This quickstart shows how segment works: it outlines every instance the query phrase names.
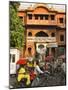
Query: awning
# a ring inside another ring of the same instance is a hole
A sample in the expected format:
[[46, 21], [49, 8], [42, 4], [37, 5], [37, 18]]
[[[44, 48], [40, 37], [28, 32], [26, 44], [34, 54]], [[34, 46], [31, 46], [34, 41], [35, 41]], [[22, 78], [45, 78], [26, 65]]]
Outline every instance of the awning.
[[58, 44], [56, 43], [48, 43], [47, 47], [58, 47]]

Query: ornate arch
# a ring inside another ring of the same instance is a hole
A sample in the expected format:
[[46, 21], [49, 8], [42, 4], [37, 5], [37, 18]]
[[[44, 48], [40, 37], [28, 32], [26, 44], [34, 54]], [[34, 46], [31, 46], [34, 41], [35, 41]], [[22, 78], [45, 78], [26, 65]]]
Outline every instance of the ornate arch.
[[42, 31], [38, 32], [34, 35], [37, 37], [48, 37], [48, 34]]

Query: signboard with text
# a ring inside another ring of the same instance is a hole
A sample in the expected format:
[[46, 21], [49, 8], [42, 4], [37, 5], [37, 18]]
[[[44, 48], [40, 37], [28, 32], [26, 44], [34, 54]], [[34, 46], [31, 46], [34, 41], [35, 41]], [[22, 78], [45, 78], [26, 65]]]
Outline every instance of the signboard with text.
[[56, 43], [50, 43], [46, 46], [49, 47], [58, 47], [58, 44]]
[[54, 37], [27, 37], [27, 42], [56, 42], [56, 38]]

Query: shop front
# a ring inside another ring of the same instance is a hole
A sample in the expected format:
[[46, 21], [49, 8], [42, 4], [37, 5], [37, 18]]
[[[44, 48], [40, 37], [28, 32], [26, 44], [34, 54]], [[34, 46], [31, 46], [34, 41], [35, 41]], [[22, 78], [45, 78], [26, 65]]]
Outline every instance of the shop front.
[[[30, 46], [32, 42], [33, 44], [32, 45], [34, 46], [30, 47], [32, 49], [28, 50], [31, 51], [33, 48], [34, 47], [35, 50], [33, 51], [38, 53], [41, 54], [45, 54], [45, 56], [52, 54], [55, 56], [56, 54], [56, 50], [58, 46], [57, 41], [56, 43], [56, 38], [54, 37], [29, 37], [28, 36], [27, 41]], [[29, 53], [30, 52], [28, 52], [28, 53]]]

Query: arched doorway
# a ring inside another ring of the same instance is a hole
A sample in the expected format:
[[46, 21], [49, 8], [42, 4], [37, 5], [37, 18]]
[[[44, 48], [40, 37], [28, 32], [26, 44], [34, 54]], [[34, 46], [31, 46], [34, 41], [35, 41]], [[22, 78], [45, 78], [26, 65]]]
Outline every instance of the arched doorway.
[[28, 50], [29, 55], [31, 55], [31, 47], [29, 47]]
[[[44, 52], [43, 54], [43, 51], [41, 51], [41, 53], [39, 53], [39, 50], [46, 50], [45, 49], [46, 47], [45, 43], [46, 44], [44, 41], [43, 44], [40, 40], [40, 42], [35, 42], [34, 46], [35, 44], [35, 49], [37, 53], [41, 56], [41, 60], [44, 60], [45, 58], [45, 51]], [[37, 32], [35, 35], [35, 37], [40, 37], [40, 38], [44, 37], [48, 37], [48, 34], [43, 31], [39, 31], [41, 32]], [[40, 54], [42, 53], [42, 55]]]
[[[38, 32], [34, 35], [37, 37], [48, 37], [48, 34], [43, 31], [39, 31], [41, 32]], [[36, 43], [38, 42], [35, 42], [34, 44], [35, 46], [35, 50], [36, 48]]]
[[[41, 32], [37, 32], [35, 35], [36, 37], [40, 37], [40, 38], [44, 37], [48, 37], [48, 34], [43, 31], [39, 31]], [[38, 42], [35, 42], [34, 44], [35, 46], [35, 50], [36, 48], [36, 43]]]

